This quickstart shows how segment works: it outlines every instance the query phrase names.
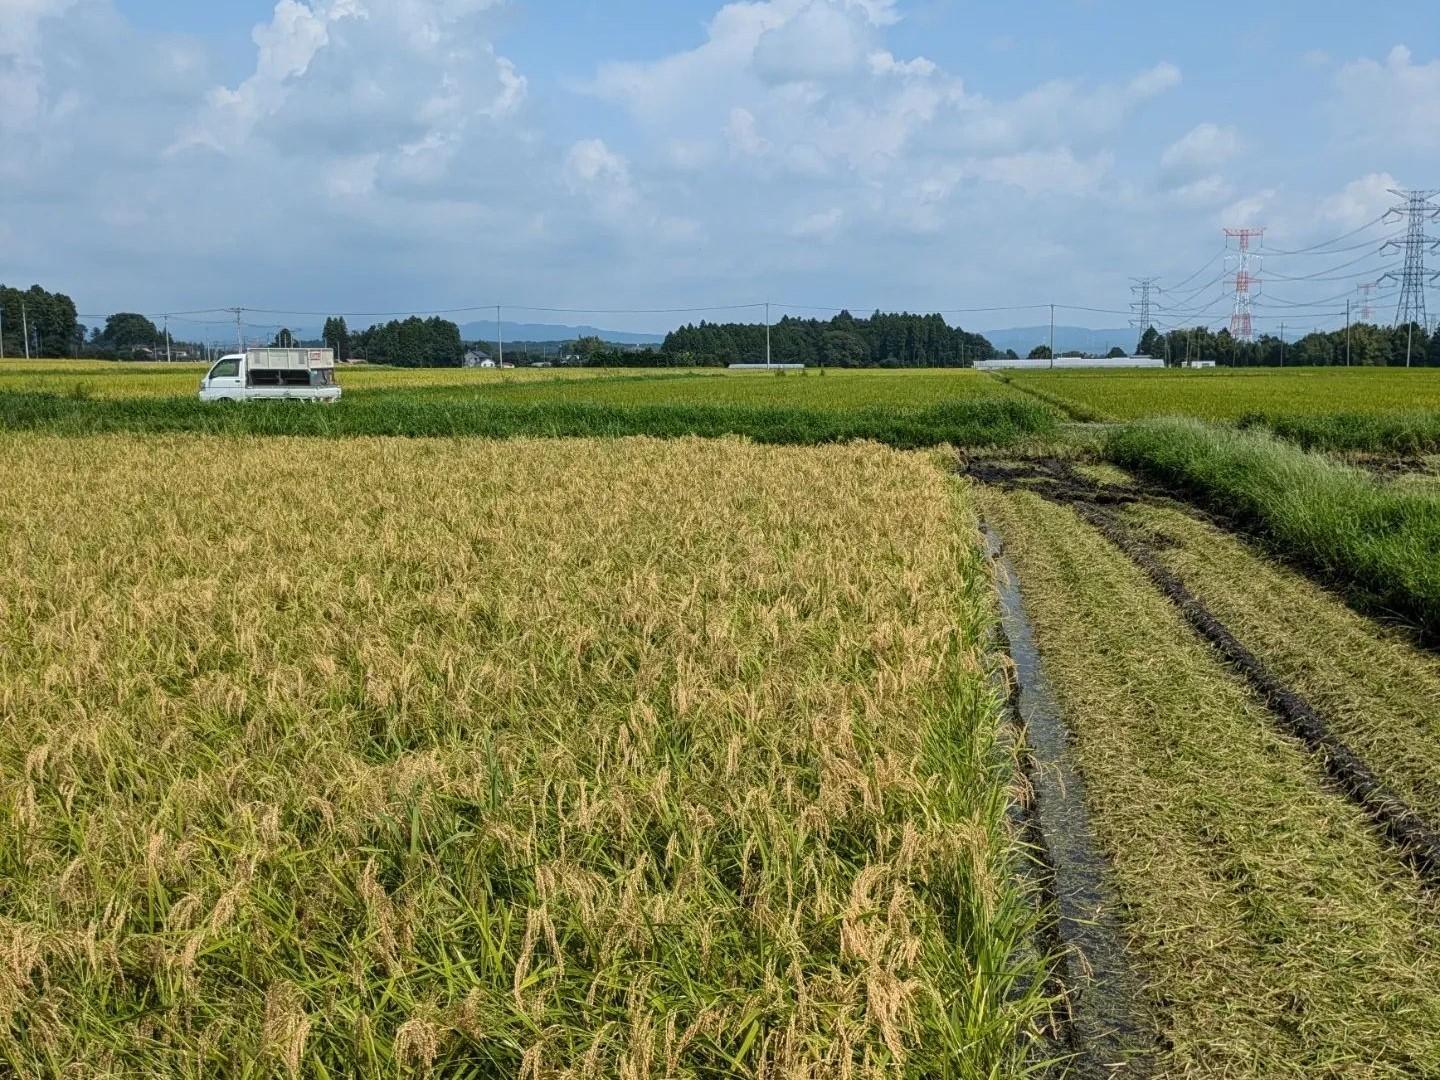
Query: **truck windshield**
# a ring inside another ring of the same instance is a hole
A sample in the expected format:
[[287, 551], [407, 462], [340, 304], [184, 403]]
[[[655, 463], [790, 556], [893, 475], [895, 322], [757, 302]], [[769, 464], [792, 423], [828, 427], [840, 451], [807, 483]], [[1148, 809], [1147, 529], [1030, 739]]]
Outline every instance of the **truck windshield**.
[[238, 376], [240, 361], [237, 357], [219, 361], [211, 370], [209, 374], [210, 379], [232, 377]]

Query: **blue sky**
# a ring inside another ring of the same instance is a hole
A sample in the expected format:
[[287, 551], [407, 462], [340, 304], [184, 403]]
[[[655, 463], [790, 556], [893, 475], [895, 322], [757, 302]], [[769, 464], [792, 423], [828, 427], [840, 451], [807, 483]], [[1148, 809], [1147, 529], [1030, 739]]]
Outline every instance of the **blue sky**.
[[[2, 0], [0, 13], [0, 134], [6, 139], [0, 231], [4, 281], [67, 290], [85, 313], [186, 311], [232, 304], [290, 312], [387, 312], [504, 304], [516, 321], [596, 322], [620, 329], [667, 329], [669, 314], [574, 315], [521, 308], [670, 308], [751, 303], [942, 310], [1055, 302], [1102, 310], [1061, 314], [1067, 323], [1123, 325], [1131, 275], [1159, 274], [1172, 320], [1224, 318], [1222, 263], [1190, 277], [1220, 252], [1222, 225], [1265, 225], [1272, 254], [1260, 315], [1331, 326], [1343, 293], [1396, 263], [1378, 245], [1396, 226], [1379, 221], [1392, 186], [1440, 186], [1440, 40], [1429, 4], [1170, 5], [1110, 2], [961, 3], [956, 0], [826, 0], [530, 2], [523, 0]], [[980, 328], [1042, 321], [1025, 309], [950, 316]], [[1279, 254], [1355, 231], [1353, 240], [1307, 256]]]

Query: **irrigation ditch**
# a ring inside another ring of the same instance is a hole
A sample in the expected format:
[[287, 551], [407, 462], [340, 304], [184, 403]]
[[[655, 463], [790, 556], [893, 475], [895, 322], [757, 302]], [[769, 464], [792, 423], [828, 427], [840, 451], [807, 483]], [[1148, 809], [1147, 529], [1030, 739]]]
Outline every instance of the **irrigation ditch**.
[[1019, 589], [1018, 577], [997, 533], [985, 530], [999, 598], [1001, 643], [1010, 659], [1012, 677], [1007, 680], [1009, 717], [1021, 734], [1022, 760], [1031, 795], [1019, 815], [1025, 836], [1039, 858], [1031, 871], [1053, 920], [1043, 927], [1044, 948], [1059, 958], [1052, 992], [1066, 1006], [1052, 1042], [1065, 1076], [1081, 1080], [1151, 1075], [1155, 1043], [1147, 1025], [1143, 985], [1129, 962], [1119, 896], [1109, 878], [1108, 862], [1096, 839], [1086, 806], [1084, 780], [1071, 762], [1068, 747], [1071, 736], [1045, 672]]

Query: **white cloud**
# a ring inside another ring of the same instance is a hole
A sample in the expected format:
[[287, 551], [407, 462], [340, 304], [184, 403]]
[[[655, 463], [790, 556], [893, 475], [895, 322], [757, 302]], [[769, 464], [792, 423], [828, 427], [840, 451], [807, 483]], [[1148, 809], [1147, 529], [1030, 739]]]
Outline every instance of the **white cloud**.
[[[1203, 172], [1164, 192], [1124, 174], [1134, 117], [1181, 80], [1168, 62], [1032, 83], [1011, 94], [982, 93], [941, 64], [900, 48], [894, 0], [742, 0], [720, 7], [690, 48], [643, 62], [599, 63], [584, 108], [568, 108], [553, 72], [522, 72], [493, 45], [495, 0], [280, 0], [249, 41], [222, 45], [134, 30], [107, 0], [0, 0], [0, 93], [25, 90], [0, 123], [23, 123], [0, 170], [24, 275], [74, 288], [87, 305], [160, 309], [243, 302], [308, 310], [339, 301], [361, 310], [469, 303], [498, 294], [543, 303], [603, 301], [602, 307], [754, 296], [794, 275], [795, 290], [911, 307], [955, 298], [972, 287], [1002, 301], [1045, 291], [1056, 274], [1068, 274], [1075, 293], [1100, 288], [1085, 272], [1093, 252], [1121, 245], [1147, 256], [1159, 224], [1176, 231], [1235, 195]], [[827, 242], [842, 238], [867, 257], [837, 260]]]
[[738, 106], [732, 109], [726, 128], [727, 140], [733, 152], [747, 156], [761, 156], [768, 152], [770, 145], [758, 132], [756, 117], [747, 109]]
[[1400, 187], [1394, 177], [1388, 173], [1371, 173], [1349, 183], [1339, 192], [1322, 200], [1319, 204], [1318, 210], [1321, 216], [1343, 227], [1358, 227], [1378, 217], [1395, 204], [1396, 199], [1388, 190]]
[[[0, 123], [11, 130], [0, 172], [9, 205], [31, 219], [24, 228], [27, 276], [80, 291], [86, 281], [117, 304], [141, 305], [136, 288], [163, 293], [150, 302], [202, 307], [242, 291], [249, 300], [271, 289], [333, 289], [334, 273], [295, 279], [296, 254], [324, 252], [326, 265], [364, 267], [399, 259], [442, 281], [452, 268], [445, 252], [472, 249], [479, 234], [497, 254], [532, 237], [528, 224], [564, 194], [557, 150], [548, 161], [527, 128], [526, 79], [490, 42], [487, 27], [494, 0], [280, 0], [251, 36], [250, 60], [240, 76], [218, 86], [213, 71], [232, 69], [235, 55], [216, 56], [202, 39], [137, 30], [106, 0], [0, 0]], [[554, 235], [581, 234], [586, 221], [573, 214]], [[235, 255], [245, 251], [243, 282], [235, 279]]]
[[628, 189], [630, 182], [628, 165], [624, 158], [610, 150], [602, 139], [586, 139], [573, 145], [567, 155], [566, 172], [575, 190], [600, 186]]
[[1207, 122], [1198, 125], [1168, 147], [1162, 154], [1161, 167], [1172, 177], [1191, 177], [1208, 173], [1235, 156], [1241, 148], [1240, 136], [1235, 128]]
[[935, 63], [924, 57], [917, 57], [907, 61], [899, 61], [888, 50], [876, 50], [869, 55], [868, 60], [871, 72], [876, 75], [892, 75], [900, 77], [910, 77], [927, 78], [935, 74], [938, 69]]
[[433, 155], [442, 144], [460, 142], [473, 120], [503, 119], [517, 112], [526, 94], [527, 82], [508, 59], [497, 56], [484, 35], [483, 17], [495, 0], [451, 0], [429, 4], [411, 0], [277, 0], [271, 20], [255, 28], [256, 63], [253, 73], [236, 87], [218, 87], [172, 150], [198, 146], [232, 154], [258, 139], [298, 150], [326, 146], [345, 153], [380, 152], [398, 176], [434, 176], [434, 168], [413, 169], [416, 155]]
[[1217, 218], [1219, 224], [1226, 227], [1265, 227], [1269, 225], [1273, 228], [1273, 223], [1265, 220], [1266, 214], [1278, 194], [1275, 189], [1265, 189], [1234, 201], [1221, 210]]
[[23, 130], [33, 127], [45, 112], [47, 88], [44, 69], [39, 54], [39, 41], [42, 23], [61, 19], [74, 5], [77, 0], [3, 0], [0, 4], [0, 104], [0, 130]]
[[1435, 151], [1440, 146], [1440, 59], [1417, 64], [1408, 48], [1397, 44], [1382, 61], [1366, 58], [1344, 64], [1335, 77], [1339, 97], [1334, 109], [1344, 137], [1356, 143], [1382, 145], [1398, 141], [1411, 151]]
[[802, 8], [764, 31], [756, 42], [753, 54], [754, 71], [767, 82], [821, 81], [847, 75], [860, 66], [874, 45], [876, 28], [869, 13], [861, 7], [835, 3], [830, 0], [812, 0]]
[[1232, 198], [1235, 190], [1223, 173], [1223, 166], [1242, 150], [1242, 140], [1234, 127], [1205, 122], [1197, 125], [1166, 148], [1161, 154], [1159, 180], [1161, 188], [1179, 205], [1200, 208], [1212, 206]]
[[1206, 207], [1231, 199], [1234, 194], [1234, 186], [1222, 176], [1218, 174], [1209, 174], [1174, 188], [1171, 193], [1175, 201], [1183, 205], [1195, 207]]

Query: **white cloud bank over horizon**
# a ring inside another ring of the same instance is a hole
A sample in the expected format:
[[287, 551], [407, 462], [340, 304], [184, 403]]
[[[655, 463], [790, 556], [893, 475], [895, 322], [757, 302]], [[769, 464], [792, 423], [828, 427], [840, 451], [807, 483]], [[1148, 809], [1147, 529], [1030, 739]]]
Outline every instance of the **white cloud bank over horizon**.
[[[1040, 78], [1012, 95], [986, 94], [926, 55], [896, 55], [895, 35], [907, 12], [897, 0], [751, 0], [720, 6], [692, 46], [644, 61], [599, 60], [578, 85], [520, 70], [496, 41], [502, 0], [283, 0], [253, 33], [245, 77], [217, 83], [213, 42], [134, 29], [107, 0], [6, 0], [0, 12], [0, 125], [10, 150], [0, 162], [11, 210], [0, 227], [12, 276], [72, 293], [83, 308], [170, 310], [225, 303], [317, 310], [393, 310], [493, 303], [643, 308], [772, 300], [935, 309], [1050, 300], [1122, 308], [1130, 274], [1185, 270], [1219, 245], [1218, 226], [1272, 214], [1277, 235], [1298, 238], [1382, 208], [1384, 173], [1358, 168], [1297, 203], [1287, 184], [1248, 182], [1242, 166], [1264, 146], [1241, 127], [1216, 120], [1166, 121], [1187, 81], [1176, 64], [1161, 57], [1091, 77]], [[1325, 113], [1340, 140], [1370, 137], [1360, 118], [1380, 108], [1440, 107], [1440, 65], [1398, 47], [1385, 57], [1339, 63]], [[580, 96], [602, 111], [591, 132], [549, 130], [544, 106]], [[1137, 159], [1135, 128], [1169, 132]]]

